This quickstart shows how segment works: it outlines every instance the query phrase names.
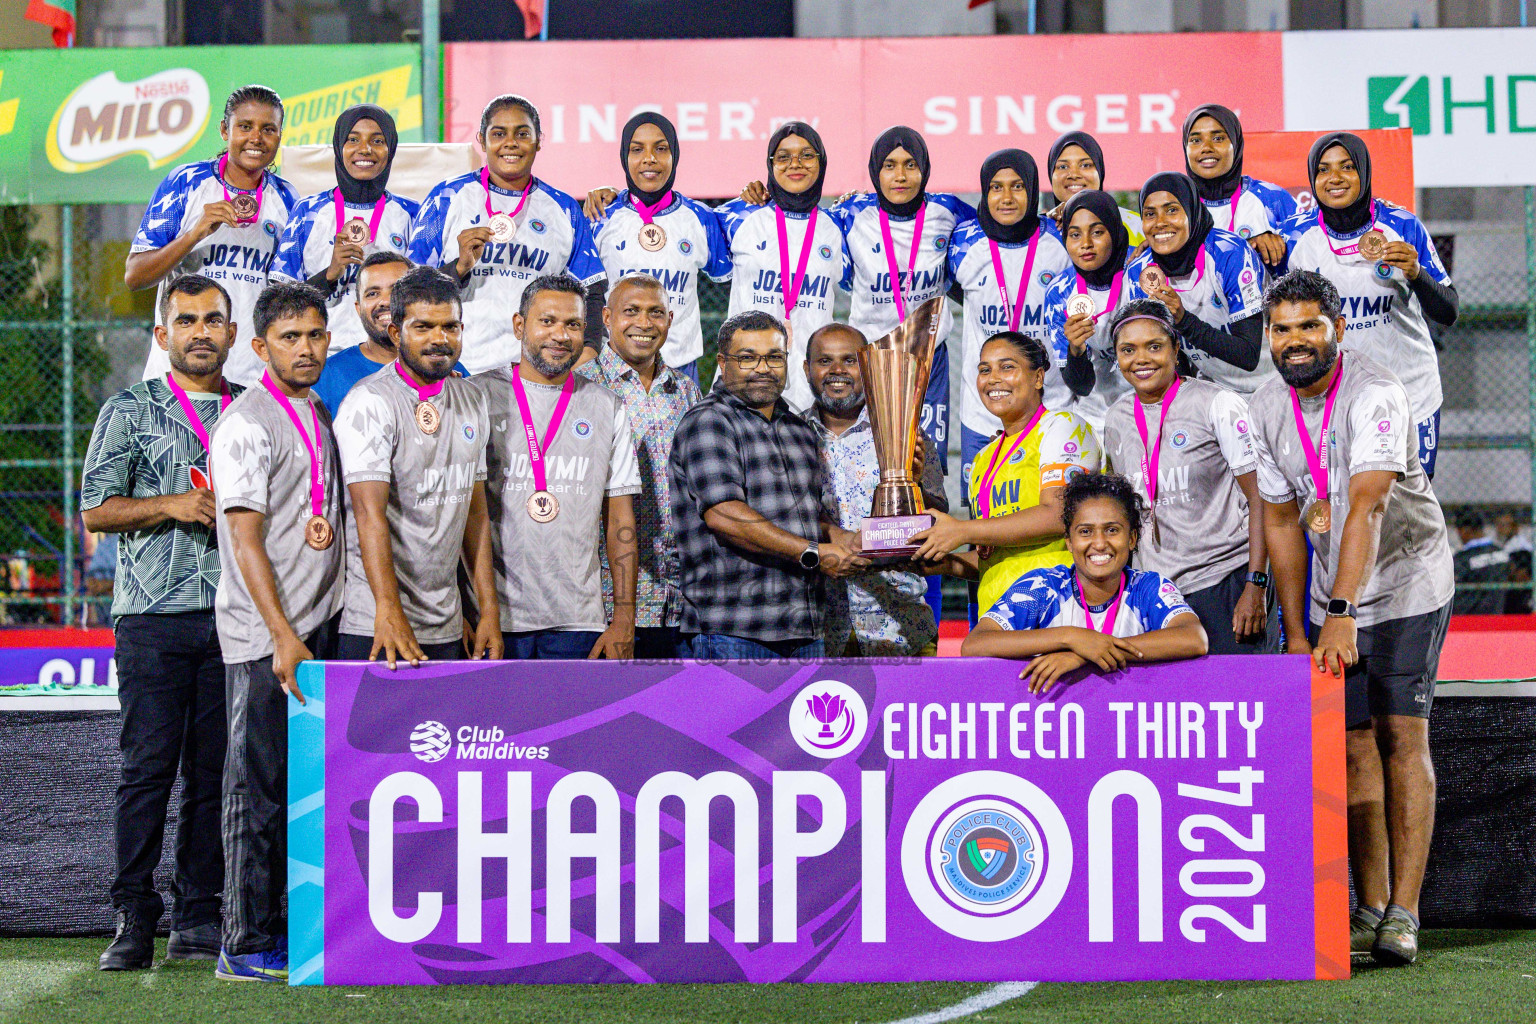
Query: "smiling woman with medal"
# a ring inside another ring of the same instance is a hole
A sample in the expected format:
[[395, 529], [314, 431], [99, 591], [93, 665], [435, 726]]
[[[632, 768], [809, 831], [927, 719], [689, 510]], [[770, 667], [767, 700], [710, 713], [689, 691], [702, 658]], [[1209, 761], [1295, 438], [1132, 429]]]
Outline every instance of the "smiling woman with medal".
[[544, 141], [538, 109], [524, 97], [505, 93], [490, 100], [483, 109], [476, 140], [485, 153], [486, 166], [437, 184], [422, 202], [406, 251], [415, 264], [442, 268], [460, 280], [464, 323], [461, 362], [472, 374], [513, 363], [521, 357], [521, 347], [511, 329], [511, 314], [518, 306], [524, 288], [539, 275], [568, 272], [585, 286], [589, 332], [584, 341], [594, 355], [602, 340], [589, 324], [600, 316], [606, 286], [589, 225], [577, 200], [534, 175], [534, 164]]
[[[1065, 230], [1065, 204], [1081, 191], [1104, 190], [1105, 171], [1102, 149], [1092, 135], [1083, 131], [1069, 131], [1058, 138], [1049, 149], [1046, 167], [1054, 206], [1042, 217], [1042, 224], [1047, 232], [1061, 240]], [[1133, 248], [1144, 242], [1141, 217], [1135, 212], [1117, 206], [1117, 213]]]
[[419, 204], [386, 189], [398, 141], [395, 121], [382, 107], [364, 104], [347, 108], [337, 119], [333, 133], [333, 145], [336, 187], [302, 199], [294, 208], [283, 231], [272, 273], [273, 278], [307, 282], [327, 296], [333, 353], [359, 345], [367, 336], [356, 306], [355, 286], [363, 259], [377, 251], [404, 252]]
[[1166, 307], [1154, 300], [1140, 299], [1126, 303], [1112, 316], [1109, 328], [1120, 370], [1131, 389], [1110, 408], [1102, 439], [1109, 468], [1128, 477], [1147, 499], [1148, 515], [1135, 558], [1137, 568], [1153, 570], [1173, 581], [1204, 624], [1212, 653], [1229, 654], [1260, 652], [1266, 637], [1268, 560], [1246, 400], [1236, 393], [1204, 380], [1180, 375], [1177, 333]]
[[1372, 196], [1370, 155], [1363, 140], [1348, 132], [1337, 132], [1319, 137], [1308, 156], [1308, 172], [1319, 209], [1292, 219], [1290, 269], [1313, 269], [1329, 279], [1340, 292], [1347, 325], [1348, 347], [1393, 368], [1407, 390], [1417, 431], [1420, 461], [1431, 479], [1435, 471], [1442, 393], [1437, 356], [1428, 321], [1450, 327], [1458, 317], [1459, 297], [1422, 222], [1412, 212]]
[[1210, 211], [1216, 225], [1247, 239], [1267, 267], [1281, 267], [1287, 250], [1285, 235], [1287, 222], [1297, 213], [1297, 203], [1290, 193], [1276, 185], [1243, 174], [1244, 139], [1240, 121], [1232, 110], [1217, 104], [1205, 104], [1192, 110], [1185, 120], [1183, 131], [1187, 171], [1201, 200]]

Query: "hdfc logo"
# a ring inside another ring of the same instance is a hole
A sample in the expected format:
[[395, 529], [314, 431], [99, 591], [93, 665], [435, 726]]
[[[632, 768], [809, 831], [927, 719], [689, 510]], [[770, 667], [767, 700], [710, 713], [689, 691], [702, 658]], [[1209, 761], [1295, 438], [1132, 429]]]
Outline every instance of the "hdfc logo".
[[79, 173], [92, 170], [124, 156], [142, 154], [151, 169], [167, 164], [188, 151], [202, 134], [210, 114], [209, 89], [203, 77], [192, 69], [175, 67], [134, 82], [120, 82], [112, 70], [95, 76], [74, 89], [55, 113], [44, 145], [51, 165], [63, 173]]

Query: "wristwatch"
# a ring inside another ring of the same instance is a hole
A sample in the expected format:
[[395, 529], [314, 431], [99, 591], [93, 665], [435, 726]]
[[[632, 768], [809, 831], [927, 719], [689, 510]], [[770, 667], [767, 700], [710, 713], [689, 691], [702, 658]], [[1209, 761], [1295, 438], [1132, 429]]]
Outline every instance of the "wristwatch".
[[1326, 607], [1326, 617], [1342, 617], [1357, 618], [1357, 612], [1355, 606], [1347, 600], [1338, 598], [1329, 600]]
[[1246, 583], [1252, 584], [1262, 589], [1268, 589], [1271, 581], [1270, 575], [1266, 573], [1250, 571], [1246, 575], [1245, 579]]
[[812, 541], [799, 556], [799, 563], [802, 568], [808, 571], [816, 570], [820, 565], [819, 544]]

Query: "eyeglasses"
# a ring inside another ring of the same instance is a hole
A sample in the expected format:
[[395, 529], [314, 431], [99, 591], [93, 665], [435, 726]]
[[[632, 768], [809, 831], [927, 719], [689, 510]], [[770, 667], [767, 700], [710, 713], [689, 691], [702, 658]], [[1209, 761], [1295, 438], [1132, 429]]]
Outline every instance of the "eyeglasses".
[[775, 370], [783, 369], [787, 364], [787, 358], [786, 353], [779, 351], [772, 351], [764, 355], [751, 353], [733, 354], [720, 357], [732, 361], [743, 371], [750, 371], [765, 362], [770, 369]]
[[787, 167], [795, 163], [800, 163], [811, 168], [819, 163], [820, 154], [813, 150], [807, 150], [797, 153], [780, 152], [775, 154], [773, 161], [776, 167]]

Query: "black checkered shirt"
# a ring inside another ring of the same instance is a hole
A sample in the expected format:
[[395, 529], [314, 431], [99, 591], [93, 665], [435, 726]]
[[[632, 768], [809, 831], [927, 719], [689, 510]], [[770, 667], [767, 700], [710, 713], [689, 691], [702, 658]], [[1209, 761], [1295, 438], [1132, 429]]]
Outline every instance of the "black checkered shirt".
[[723, 502], [740, 501], [783, 530], [814, 543], [824, 516], [818, 437], [813, 427], [780, 400], [768, 419], [719, 387], [684, 414], [676, 433], [669, 461], [670, 500], [681, 562], [682, 632], [732, 635], [758, 641], [812, 640], [822, 634], [823, 596], [821, 574], [777, 557], [748, 553], [725, 542], [705, 525], [704, 511]]

